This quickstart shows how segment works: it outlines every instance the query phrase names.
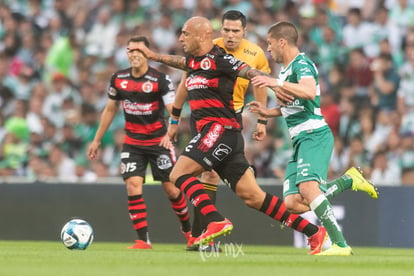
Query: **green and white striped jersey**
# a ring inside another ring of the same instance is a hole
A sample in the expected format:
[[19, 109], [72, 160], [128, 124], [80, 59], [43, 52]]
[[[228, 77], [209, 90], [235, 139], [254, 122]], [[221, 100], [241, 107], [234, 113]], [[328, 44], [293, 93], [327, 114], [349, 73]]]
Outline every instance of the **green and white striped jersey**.
[[300, 53], [295, 58], [286, 68], [282, 68], [279, 74], [279, 79], [293, 83], [298, 83], [301, 78], [314, 78], [317, 86], [316, 96], [314, 100], [308, 100], [296, 98], [285, 106], [281, 106], [281, 112], [287, 123], [287, 124], [291, 138], [293, 138], [303, 131], [309, 132], [324, 127], [328, 127], [321, 113], [320, 104], [320, 89], [318, 77], [318, 71], [315, 65], [304, 53]]

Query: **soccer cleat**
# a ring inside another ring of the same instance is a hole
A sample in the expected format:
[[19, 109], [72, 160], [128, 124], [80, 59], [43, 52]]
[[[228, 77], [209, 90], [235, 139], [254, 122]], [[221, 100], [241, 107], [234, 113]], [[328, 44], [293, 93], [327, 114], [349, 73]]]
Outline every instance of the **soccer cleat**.
[[322, 256], [348, 256], [353, 255], [352, 248], [348, 246], [346, 247], [341, 247], [335, 244], [333, 244], [330, 248], [320, 253], [315, 254], [315, 255]]
[[181, 231], [183, 234], [187, 242], [187, 245], [190, 241], [191, 240], [195, 239], [191, 236], [191, 231], [185, 232]]
[[187, 239], [187, 243], [186, 250], [189, 251], [198, 251], [199, 246], [194, 244], [194, 242], [196, 239], [196, 237], [192, 237], [191, 234], [188, 240]]
[[194, 244], [198, 245], [207, 244], [215, 238], [219, 236], [224, 235], [230, 234], [233, 228], [233, 224], [227, 219], [222, 220], [224, 221], [219, 221], [217, 222], [215, 221], [208, 224], [206, 231], [197, 238], [194, 242]]
[[145, 242], [146, 241], [140, 240], [136, 240], [134, 245], [133, 245], [129, 247], [126, 248], [130, 249], [152, 249], [152, 245]]
[[309, 255], [313, 255], [317, 254], [321, 252], [324, 244], [326, 241], [328, 237], [328, 236], [327, 232], [325, 228], [321, 226], [318, 226], [318, 230], [315, 234], [308, 238], [308, 243], [310, 246], [310, 250], [308, 253]]
[[362, 174], [362, 171], [358, 168], [352, 167], [346, 171], [345, 174], [352, 178], [352, 190], [357, 191], [363, 191], [369, 194], [372, 198], [377, 199], [378, 197], [378, 193], [377, 189], [373, 184], [366, 180]]

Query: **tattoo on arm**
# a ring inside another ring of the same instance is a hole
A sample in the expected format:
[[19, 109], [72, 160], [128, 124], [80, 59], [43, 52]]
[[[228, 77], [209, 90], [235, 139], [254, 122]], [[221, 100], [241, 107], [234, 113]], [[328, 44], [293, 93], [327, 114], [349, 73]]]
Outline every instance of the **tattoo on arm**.
[[256, 69], [249, 66], [247, 66], [240, 70], [238, 76], [249, 80], [256, 76], [262, 75], [267, 76], [269, 76], [270, 75], [266, 73]]
[[187, 69], [185, 61], [185, 57], [180, 56], [176, 55], [158, 55], [154, 60], [158, 62], [162, 63], [175, 68], [180, 69], [185, 71]]

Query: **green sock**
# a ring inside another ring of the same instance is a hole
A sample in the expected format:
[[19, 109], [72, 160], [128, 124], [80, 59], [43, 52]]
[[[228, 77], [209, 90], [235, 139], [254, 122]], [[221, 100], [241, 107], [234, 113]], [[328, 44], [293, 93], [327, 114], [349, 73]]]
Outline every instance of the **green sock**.
[[310, 203], [311, 208], [315, 213], [326, 229], [331, 240], [333, 244], [336, 244], [341, 247], [347, 247], [346, 241], [342, 233], [335, 217], [333, 211], [331, 204], [323, 194], [321, 194]]
[[320, 185], [321, 189], [328, 200], [329, 200], [341, 193], [345, 190], [353, 188], [352, 187], [352, 178], [345, 174], [340, 177], [334, 180], [329, 182], [325, 185]]

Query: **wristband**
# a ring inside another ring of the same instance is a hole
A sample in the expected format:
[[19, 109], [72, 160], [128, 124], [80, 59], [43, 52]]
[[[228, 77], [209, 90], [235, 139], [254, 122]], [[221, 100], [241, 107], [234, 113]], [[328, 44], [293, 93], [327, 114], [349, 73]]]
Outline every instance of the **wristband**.
[[173, 119], [171, 116], [169, 119], [169, 124], [174, 125], [178, 125], [179, 121], [180, 120]]
[[181, 114], [182, 109], [181, 108], [177, 108], [173, 106], [172, 108], [172, 112], [171, 112], [174, 116], [179, 118]]
[[277, 83], [277, 87], [283, 87], [284, 81], [280, 79], [276, 79]]
[[267, 120], [259, 119], [258, 118], [257, 123], [265, 125], [267, 125], [268, 120], [267, 122]]

